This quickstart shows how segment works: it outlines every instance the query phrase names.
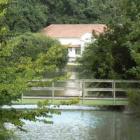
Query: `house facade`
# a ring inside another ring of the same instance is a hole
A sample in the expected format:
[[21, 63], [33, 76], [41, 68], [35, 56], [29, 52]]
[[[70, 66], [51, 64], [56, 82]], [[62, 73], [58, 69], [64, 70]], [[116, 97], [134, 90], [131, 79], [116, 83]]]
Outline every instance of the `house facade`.
[[66, 46], [68, 48], [68, 52], [69, 62], [74, 62], [79, 56], [80, 58], [84, 50], [87, 45], [87, 44], [91, 43], [92, 40], [94, 40], [93, 31], [94, 33], [94, 34], [99, 35], [104, 32], [104, 31], [106, 27], [104, 24], [53, 24], [43, 29], [43, 34], [47, 36], [49, 36], [56, 39], [60, 41], [61, 44]]

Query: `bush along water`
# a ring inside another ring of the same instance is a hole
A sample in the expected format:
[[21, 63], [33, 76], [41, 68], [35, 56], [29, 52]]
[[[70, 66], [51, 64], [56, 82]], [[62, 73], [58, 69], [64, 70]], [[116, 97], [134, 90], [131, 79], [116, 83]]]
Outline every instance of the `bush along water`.
[[134, 91], [129, 91], [128, 93], [128, 97], [129, 107], [131, 111], [132, 109], [132, 112], [140, 117], [140, 92], [139, 91], [135, 91], [133, 90]]
[[69, 105], [78, 104], [80, 100], [79, 98], [73, 98], [71, 99], [66, 101], [66, 100], [61, 101], [60, 104], [63, 105]]

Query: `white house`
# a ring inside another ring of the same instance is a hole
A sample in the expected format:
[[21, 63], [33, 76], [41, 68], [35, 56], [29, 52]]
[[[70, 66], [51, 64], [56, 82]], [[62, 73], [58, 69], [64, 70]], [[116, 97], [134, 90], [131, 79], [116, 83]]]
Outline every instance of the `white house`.
[[51, 25], [43, 29], [43, 33], [46, 35], [59, 40], [62, 45], [66, 45], [68, 48], [68, 49], [69, 62], [75, 61], [77, 57], [81, 57], [82, 53], [84, 50], [87, 44], [90, 43], [93, 37], [93, 32], [97, 35], [99, 35], [104, 32], [104, 31], [106, 27], [104, 24], [51, 24]]

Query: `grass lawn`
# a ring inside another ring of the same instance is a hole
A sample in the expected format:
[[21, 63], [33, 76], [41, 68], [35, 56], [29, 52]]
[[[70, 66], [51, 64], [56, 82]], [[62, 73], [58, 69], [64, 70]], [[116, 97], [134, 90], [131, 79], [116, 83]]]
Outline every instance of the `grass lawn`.
[[[114, 101], [109, 99], [110, 100], [99, 99], [95, 99], [93, 100], [83, 100], [85, 101], [79, 100], [81, 101], [77, 104], [80, 105], [95, 106], [100, 106], [115, 105], [127, 105], [128, 103], [128, 101], [126, 100], [119, 100], [121, 99], [117, 100], [116, 101], [114, 105]], [[20, 100], [19, 102], [15, 102], [12, 104], [36, 104], [40, 101], [44, 101], [47, 99], [23, 99], [22, 101]], [[55, 99], [56, 100], [50, 100], [50, 103], [57, 105], [62, 103], [60, 102], [63, 100], [59, 100]]]

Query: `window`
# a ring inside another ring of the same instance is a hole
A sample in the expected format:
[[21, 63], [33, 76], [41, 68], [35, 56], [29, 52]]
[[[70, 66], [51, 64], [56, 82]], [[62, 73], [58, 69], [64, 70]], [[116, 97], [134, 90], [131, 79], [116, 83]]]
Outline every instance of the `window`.
[[81, 49], [82, 48], [79, 47], [75, 48], [75, 53], [78, 55], [82, 54], [81, 53]]
[[72, 48], [68, 48], [68, 51], [71, 52], [72, 52]]

